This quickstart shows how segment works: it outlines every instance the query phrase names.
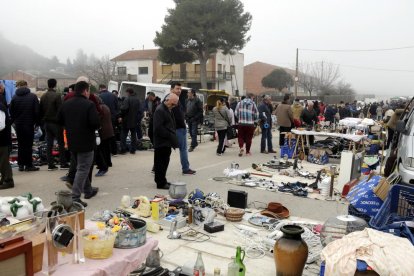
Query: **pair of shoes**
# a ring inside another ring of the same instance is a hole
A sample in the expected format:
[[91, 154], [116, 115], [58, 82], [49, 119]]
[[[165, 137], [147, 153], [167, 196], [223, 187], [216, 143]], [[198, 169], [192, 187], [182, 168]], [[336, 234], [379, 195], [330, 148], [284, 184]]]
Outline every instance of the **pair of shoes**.
[[92, 193], [88, 195], [85, 194], [84, 197], [84, 199], [89, 199], [97, 195], [97, 194], [99, 190], [100, 189], [96, 187], [92, 187]]
[[238, 156], [240, 157], [243, 156], [244, 150], [245, 149], [240, 149]]
[[80, 199], [73, 199], [73, 202], [76, 202], [80, 204], [84, 207], [87, 207], [89, 205], [85, 202], [84, 202]]
[[29, 167], [27, 167], [26, 166], [25, 171], [29, 172], [30, 171], [39, 171], [39, 167], [31, 166]]
[[195, 148], [191, 147], [187, 150], [190, 152], [194, 151], [194, 149]]
[[66, 163], [65, 164], [61, 164], [60, 166], [60, 170], [68, 170], [70, 167], [70, 165]]
[[261, 153], [266, 154], [268, 154], [268, 152], [264, 150], [262, 150]]
[[181, 173], [186, 176], [187, 174], [187, 176], [191, 175], [195, 175], [196, 173], [196, 171], [194, 171], [190, 169], [184, 172]]
[[157, 186], [157, 189], [161, 189], [168, 190], [170, 187], [169, 183], [167, 183], [162, 186]]
[[276, 153], [276, 151], [274, 150], [269, 150], [268, 153]]
[[48, 167], [48, 171], [53, 171], [58, 169], [58, 167], [54, 165], [49, 165]]
[[14, 182], [7, 182], [9, 183], [4, 183], [0, 184], [0, 190], [5, 189], [14, 188]]
[[100, 170], [94, 175], [97, 177], [103, 176], [109, 171], [107, 170]]
[[19, 166], [18, 170], [20, 171], [24, 171], [24, 166], [20, 165]]

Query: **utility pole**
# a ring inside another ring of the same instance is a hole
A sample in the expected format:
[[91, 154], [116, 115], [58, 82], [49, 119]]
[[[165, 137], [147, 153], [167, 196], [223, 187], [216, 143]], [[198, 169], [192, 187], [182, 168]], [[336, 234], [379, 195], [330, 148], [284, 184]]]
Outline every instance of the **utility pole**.
[[295, 79], [295, 98], [297, 98], [298, 86], [298, 82], [299, 78], [298, 77], [298, 47], [296, 50], [296, 64]]

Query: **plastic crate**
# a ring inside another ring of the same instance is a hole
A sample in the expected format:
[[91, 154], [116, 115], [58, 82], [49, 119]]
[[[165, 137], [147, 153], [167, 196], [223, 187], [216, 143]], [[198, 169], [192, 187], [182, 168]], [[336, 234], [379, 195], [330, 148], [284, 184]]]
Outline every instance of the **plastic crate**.
[[377, 214], [370, 220], [369, 225], [375, 229], [379, 229], [387, 225], [400, 221], [410, 221], [414, 220], [414, 187], [403, 185], [397, 184], [392, 186], [386, 199]]

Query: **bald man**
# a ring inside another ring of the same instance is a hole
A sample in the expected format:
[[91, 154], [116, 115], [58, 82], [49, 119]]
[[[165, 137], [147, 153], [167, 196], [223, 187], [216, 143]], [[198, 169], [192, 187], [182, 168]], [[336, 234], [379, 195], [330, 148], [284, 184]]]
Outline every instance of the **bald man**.
[[169, 184], [166, 178], [166, 174], [170, 160], [171, 148], [177, 149], [178, 145], [178, 140], [176, 134], [176, 126], [172, 109], [178, 105], [178, 96], [171, 92], [165, 99], [163, 103], [159, 105], [154, 113], [153, 118], [154, 158], [154, 172], [155, 176], [154, 179], [157, 185], [157, 189], [169, 189]]

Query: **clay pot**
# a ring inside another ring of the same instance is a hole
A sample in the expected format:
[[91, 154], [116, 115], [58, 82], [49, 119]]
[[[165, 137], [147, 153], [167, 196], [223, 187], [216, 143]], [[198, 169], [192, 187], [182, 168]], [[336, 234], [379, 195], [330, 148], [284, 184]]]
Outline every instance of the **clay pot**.
[[307, 259], [308, 253], [308, 248], [306, 243], [302, 240], [301, 235], [305, 230], [301, 227], [296, 225], [286, 225], [281, 227], [281, 231], [283, 232], [283, 236], [275, 243], [274, 250], [274, 256], [276, 267], [276, 276], [287, 276], [302, 275], [303, 270]]

